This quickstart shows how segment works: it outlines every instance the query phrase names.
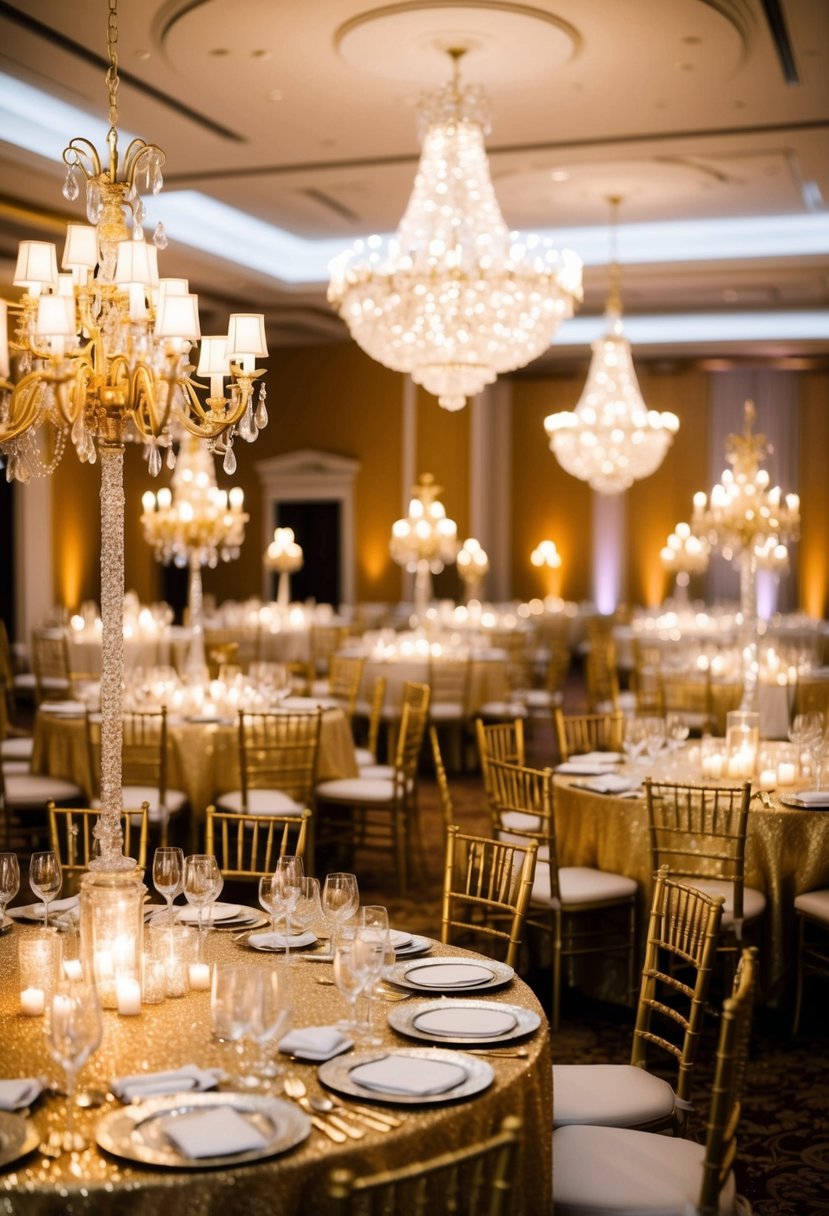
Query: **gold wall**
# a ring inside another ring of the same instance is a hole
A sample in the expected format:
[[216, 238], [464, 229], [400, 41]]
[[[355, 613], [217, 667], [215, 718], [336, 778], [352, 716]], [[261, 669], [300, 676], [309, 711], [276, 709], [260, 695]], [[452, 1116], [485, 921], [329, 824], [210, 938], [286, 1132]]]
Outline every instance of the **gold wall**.
[[[355, 501], [358, 542], [357, 599], [371, 601], [397, 601], [402, 577], [388, 555], [389, 530], [402, 507], [402, 378], [369, 359], [352, 342], [339, 345], [276, 350], [267, 374], [269, 424], [254, 444], [236, 443], [238, 471], [231, 481], [217, 464], [219, 486], [242, 485], [250, 518], [240, 560], [204, 572], [204, 591], [219, 600], [259, 595], [262, 585], [263, 526], [256, 462], [303, 448], [314, 448], [359, 459]], [[592, 491], [562, 470], [549, 449], [543, 427], [545, 414], [576, 405], [586, 374], [586, 363], [566, 368], [561, 375], [514, 379], [512, 412], [512, 501], [502, 507], [511, 513], [512, 563], [510, 573], [513, 595], [525, 599], [548, 592], [544, 574], [531, 566], [530, 551], [545, 537], [555, 541], [563, 560], [559, 589], [565, 599], [591, 599]], [[671, 589], [658, 561], [659, 550], [677, 522], [689, 517], [693, 491], [709, 487], [708, 444], [710, 372], [689, 366], [649, 365], [636, 362], [644, 398], [655, 407], [674, 410], [680, 418], [680, 431], [662, 466], [652, 477], [634, 485], [626, 496], [627, 565], [624, 572], [627, 598], [632, 604], [658, 604]], [[829, 481], [825, 469], [829, 446], [829, 372], [797, 372], [800, 400], [802, 531], [799, 566], [799, 606], [814, 616], [826, 616], [829, 578], [826, 536], [829, 523]], [[99, 599], [99, 469], [82, 465], [68, 452], [54, 479], [55, 597], [73, 609], [85, 598]], [[457, 521], [460, 539], [468, 535], [470, 410], [452, 414], [440, 409], [428, 393], [417, 392], [416, 473], [431, 472], [442, 487], [447, 513]], [[138, 448], [129, 447], [125, 459], [126, 527], [126, 584], [146, 602], [160, 597], [161, 573], [140, 533], [141, 494], [152, 484]], [[447, 570], [435, 580], [435, 594], [453, 596], [460, 590], [455, 570]], [[154, 488], [170, 480], [165, 469]]]

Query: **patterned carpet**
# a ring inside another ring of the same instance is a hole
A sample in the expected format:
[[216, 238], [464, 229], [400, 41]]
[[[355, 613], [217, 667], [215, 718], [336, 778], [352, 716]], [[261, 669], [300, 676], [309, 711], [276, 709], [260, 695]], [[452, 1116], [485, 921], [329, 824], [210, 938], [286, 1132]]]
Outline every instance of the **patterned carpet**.
[[[738, 1145], [737, 1188], [751, 1203], [756, 1216], [829, 1216], [829, 988], [812, 979], [798, 1040], [790, 1038], [790, 1013], [758, 1009], [752, 1042], [752, 1056], [744, 1097]], [[407, 899], [389, 899], [389, 861], [378, 858], [359, 858], [356, 863], [363, 902], [388, 902], [392, 924], [435, 936], [439, 935], [443, 822], [434, 782], [427, 768], [421, 783], [420, 802], [427, 867]], [[560, 1062], [628, 1062], [632, 1029], [631, 1014], [626, 1008], [593, 1003], [569, 990], [563, 1003], [562, 1026], [553, 1043], [554, 1058]], [[449, 775], [456, 821], [466, 830], [488, 832], [479, 776]], [[703, 1105], [710, 1090], [717, 1030], [712, 1021], [699, 1056], [697, 1093]], [[525, 975], [544, 1006], [548, 1008], [549, 975]], [[701, 1118], [694, 1131], [701, 1138], [705, 1136]]]

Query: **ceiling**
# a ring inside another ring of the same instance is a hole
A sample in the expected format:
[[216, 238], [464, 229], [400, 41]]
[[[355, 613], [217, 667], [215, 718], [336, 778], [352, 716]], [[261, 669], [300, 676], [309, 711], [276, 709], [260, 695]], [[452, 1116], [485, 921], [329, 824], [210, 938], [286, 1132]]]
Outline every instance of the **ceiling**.
[[[346, 331], [325, 300], [328, 258], [360, 236], [395, 230], [411, 190], [418, 156], [416, 103], [423, 90], [444, 83], [450, 74], [448, 47], [463, 45], [462, 79], [486, 87], [493, 119], [487, 147], [497, 197], [510, 227], [551, 232], [585, 259], [585, 298], [580, 319], [600, 318], [608, 285], [610, 195], [621, 196], [619, 250], [628, 333], [637, 351], [813, 358], [829, 352], [829, 7], [826, 0], [579, 0], [371, 4], [366, 0], [122, 0], [119, 18], [119, 129], [162, 145], [167, 155], [164, 193], [149, 202], [148, 232], [161, 214], [172, 238], [162, 257], [162, 274], [188, 276], [201, 298], [203, 331], [222, 329], [228, 310], [265, 311], [272, 345], [346, 340]], [[0, 285], [9, 296], [17, 240], [26, 235], [59, 241], [66, 220], [83, 221], [82, 206], [63, 199], [61, 149], [72, 135], [84, 135], [101, 148], [106, 133], [106, 0], [0, 0]], [[262, 222], [252, 234], [236, 233], [228, 212], [200, 217], [204, 196]], [[632, 328], [639, 317], [675, 319], [673, 338], [659, 344]], [[552, 348], [547, 362], [585, 351], [586, 330], [572, 330], [574, 336]], [[725, 319], [750, 313], [744, 338], [725, 341]], [[700, 323], [713, 315], [716, 339], [691, 340], [690, 316]], [[14, 100], [14, 80], [40, 91]], [[212, 238], [228, 257], [195, 247]], [[48, 98], [85, 112], [66, 117]]]

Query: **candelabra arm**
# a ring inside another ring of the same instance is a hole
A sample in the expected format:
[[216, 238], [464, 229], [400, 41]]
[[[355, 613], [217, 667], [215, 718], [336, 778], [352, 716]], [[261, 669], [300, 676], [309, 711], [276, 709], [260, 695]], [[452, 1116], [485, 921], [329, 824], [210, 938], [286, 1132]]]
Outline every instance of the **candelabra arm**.
[[427, 608], [432, 595], [432, 578], [428, 560], [420, 559], [417, 564], [414, 586], [414, 614], [417, 621], [422, 622], [425, 618]]
[[753, 545], [747, 545], [740, 554], [740, 601], [742, 620], [740, 637], [742, 662], [743, 691], [740, 709], [744, 711], [754, 711], [758, 710], [759, 686], [759, 652], [756, 579], [757, 573], [757, 562]]
[[290, 574], [286, 569], [279, 573], [277, 596], [277, 603], [280, 608], [287, 610], [290, 604]]
[[204, 641], [203, 596], [201, 566], [196, 552], [191, 552], [189, 560], [188, 600], [191, 640], [188, 652], [187, 666], [188, 672], [201, 678], [206, 666], [206, 657]]

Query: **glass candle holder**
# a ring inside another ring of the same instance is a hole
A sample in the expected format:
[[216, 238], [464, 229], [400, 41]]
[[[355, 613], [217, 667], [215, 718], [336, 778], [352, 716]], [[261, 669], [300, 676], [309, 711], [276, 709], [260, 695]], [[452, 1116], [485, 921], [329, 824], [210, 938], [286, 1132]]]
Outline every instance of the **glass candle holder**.
[[62, 961], [62, 942], [58, 932], [51, 930], [47, 930], [34, 934], [21, 936], [18, 947], [20, 1011], [27, 1016], [41, 1016], [51, 999], [60, 977]]
[[147, 890], [142, 881], [142, 870], [121, 872], [89, 871], [82, 879], [80, 898], [80, 945], [82, 966], [85, 974], [93, 979], [97, 987], [102, 1008], [119, 1008], [119, 987], [122, 1007], [134, 1008], [136, 990], [140, 993], [143, 940], [143, 906]]
[[172, 926], [155, 926], [152, 931], [150, 952], [153, 958], [160, 961], [164, 969], [165, 983], [165, 993], [167, 997], [183, 997], [190, 989], [190, 966], [196, 962], [198, 957], [198, 936], [196, 930], [187, 926], [176, 924]]
[[726, 719], [726, 776], [733, 780], [748, 780], [752, 778], [756, 770], [760, 736], [760, 718], [757, 712], [736, 710], [728, 713]]
[[720, 780], [726, 776], [726, 744], [723, 738], [709, 736], [702, 739], [700, 747], [700, 766], [703, 779]]

